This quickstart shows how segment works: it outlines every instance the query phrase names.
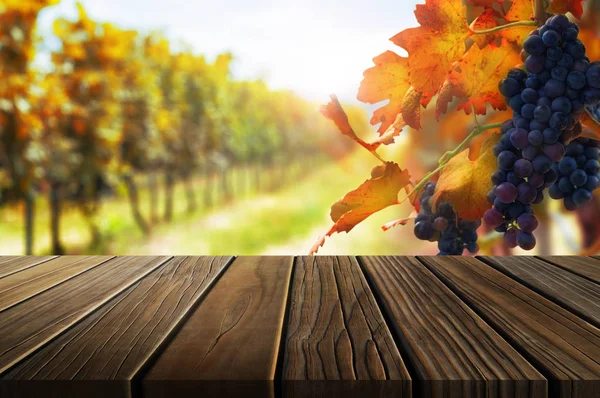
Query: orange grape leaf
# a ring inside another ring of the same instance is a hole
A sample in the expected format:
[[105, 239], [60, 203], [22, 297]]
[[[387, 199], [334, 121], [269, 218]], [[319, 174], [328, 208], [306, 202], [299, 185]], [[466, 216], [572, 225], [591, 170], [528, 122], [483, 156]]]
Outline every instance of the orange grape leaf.
[[583, 7], [582, 3], [586, 0], [552, 0], [551, 4], [548, 10], [553, 13], [560, 14], [564, 14], [570, 11], [577, 19], [581, 19], [583, 15]]
[[473, 4], [476, 6], [488, 7], [492, 7], [495, 4], [501, 3], [505, 0], [468, 0], [468, 2]]
[[445, 81], [454, 61], [458, 60], [464, 53], [466, 48], [465, 41], [471, 34], [466, 16], [466, 9], [461, 0], [427, 0], [425, 5], [417, 4], [415, 14], [417, 19], [421, 26], [416, 28], [406, 29], [390, 39], [394, 43], [407, 50], [409, 54], [408, 60], [410, 71], [411, 84], [418, 92], [437, 92]]
[[326, 105], [319, 107], [319, 111], [327, 118], [334, 122], [342, 134], [350, 138], [371, 152], [377, 149], [381, 144], [369, 144], [357, 136], [350, 124], [348, 118], [339, 101], [335, 95], [331, 95], [330, 98], [331, 98], [330, 102]]
[[581, 120], [581, 124], [587, 128], [584, 130], [586, 134], [585, 134], [588, 138], [592, 138], [597, 140], [600, 139], [600, 125], [598, 121], [587, 111], [582, 114]]
[[[512, 22], [521, 21], [534, 20], [534, 10], [532, 0], [513, 0], [512, 6], [504, 17], [508, 23]], [[514, 27], [502, 31], [500, 34], [508, 40], [522, 46], [525, 39], [528, 37], [529, 33], [537, 28], [534, 26], [520, 26]]]
[[387, 231], [397, 226], [403, 226], [405, 225], [412, 220], [414, 220], [418, 214], [417, 211], [413, 211], [408, 217], [389, 222], [385, 224], [381, 227], [383, 231]]
[[375, 167], [372, 171], [371, 178], [367, 180], [356, 189], [350, 192], [332, 206], [330, 215], [334, 224], [328, 232], [322, 236], [311, 250], [310, 254], [316, 253], [319, 247], [323, 245], [326, 236], [331, 236], [333, 233], [348, 232], [361, 222], [371, 215], [381, 210], [393, 205], [398, 204], [398, 195], [401, 189], [407, 187], [410, 183], [410, 176], [407, 170], [401, 170], [397, 163], [390, 162]]
[[386, 131], [386, 132], [381, 135], [375, 140], [370, 144], [375, 145], [389, 145], [395, 142], [394, 138], [399, 135], [402, 131], [406, 124], [401, 114], [399, 114], [394, 122]]
[[371, 120], [371, 125], [382, 124], [378, 130], [380, 134], [385, 133], [395, 120], [398, 114], [402, 112], [402, 103], [405, 95], [411, 86], [410, 81], [408, 63], [408, 59], [402, 57], [391, 51], [387, 51], [373, 59], [375, 66], [364, 71], [364, 78], [361, 82], [357, 98], [361, 101], [371, 104], [375, 104], [385, 100], [389, 100], [388, 104], [381, 107], [375, 111]]
[[438, 97], [436, 101], [436, 118], [439, 122], [440, 116], [446, 113], [448, 109], [448, 106], [452, 101], [454, 97], [454, 93], [456, 89], [448, 79], [442, 87], [439, 93]]
[[473, 161], [469, 159], [469, 149], [465, 150], [450, 160], [442, 171], [436, 187], [436, 191], [432, 198], [433, 207], [442, 202], [449, 201], [457, 213], [459, 217], [469, 220], [476, 220], [482, 217], [484, 212], [490, 207], [487, 197], [487, 193], [492, 187], [491, 176], [497, 167], [497, 160], [493, 153], [493, 146], [500, 140], [500, 134], [494, 134], [484, 142], [480, 157]]
[[465, 56], [457, 65], [451, 74], [449, 80], [456, 89], [454, 95], [468, 98], [457, 109], [464, 109], [469, 114], [474, 107], [477, 114], [486, 115], [486, 105], [490, 104], [494, 109], [501, 110], [506, 109], [506, 103], [505, 99], [498, 90], [498, 84], [506, 75], [509, 70], [520, 63], [520, 56], [515, 47], [506, 42], [500, 47], [489, 45], [482, 50], [477, 46], [472, 46]]
[[411, 87], [407, 92], [403, 100], [402, 109], [402, 114], [403, 118], [408, 125], [413, 128], [417, 129], [421, 129], [421, 106], [420, 101], [422, 94], [418, 92]]
[[[502, 17], [497, 11], [491, 8], [487, 8], [477, 19], [475, 19], [472, 23], [470, 27], [473, 31], [481, 31], [497, 27], [499, 25], [497, 19], [501, 19]], [[483, 49], [487, 45], [495, 41], [500, 36], [498, 32], [492, 32], [494, 33], [480, 34], [474, 34], [471, 38], [479, 47]]]

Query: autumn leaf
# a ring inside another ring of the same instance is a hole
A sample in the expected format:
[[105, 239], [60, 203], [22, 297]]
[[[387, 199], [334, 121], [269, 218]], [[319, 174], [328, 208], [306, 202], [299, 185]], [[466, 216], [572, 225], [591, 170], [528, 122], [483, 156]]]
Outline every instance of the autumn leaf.
[[436, 108], [435, 115], [436, 113], [436, 118], [439, 122], [441, 116], [447, 112], [449, 104], [451, 103], [454, 98], [454, 94], [456, 89], [451, 82], [447, 80], [442, 87], [436, 101]]
[[[491, 8], [487, 8], [477, 19], [475, 19], [472, 23], [470, 27], [473, 31], [483, 31], [489, 29], [494, 28], [498, 26], [498, 19], [501, 19], [502, 17], [497, 11]], [[493, 42], [500, 37], [499, 31], [494, 33], [480, 34], [475, 34], [470, 38], [482, 49], [487, 45]]]
[[487, 197], [487, 193], [493, 187], [490, 177], [497, 168], [497, 160], [493, 153], [493, 146], [500, 140], [500, 134], [495, 134], [487, 140], [482, 149], [481, 154], [476, 160], [470, 160], [468, 148], [450, 160], [442, 172], [436, 186], [436, 191], [432, 198], [432, 203], [434, 207], [443, 202], [449, 201], [457, 213], [459, 217], [469, 220], [476, 220], [482, 217], [484, 212], [490, 207]]
[[485, 8], [491, 7], [495, 4], [500, 4], [505, 0], [468, 0], [468, 2], [476, 6], [487, 7]]
[[415, 15], [421, 26], [416, 28], [406, 29], [390, 39], [394, 43], [407, 50], [409, 54], [408, 62], [410, 70], [411, 83], [417, 92], [437, 92], [445, 81], [454, 61], [458, 60], [464, 53], [466, 49], [465, 40], [471, 34], [466, 17], [466, 9], [461, 0], [427, 0], [425, 5], [420, 4], [416, 6]]
[[600, 123], [587, 111], [582, 114], [581, 120], [581, 124], [585, 127], [584, 131], [584, 135], [589, 138], [592, 138], [598, 140], [600, 139]]
[[382, 124], [378, 130], [380, 134], [385, 133], [396, 119], [398, 114], [402, 113], [402, 103], [407, 92], [411, 87], [409, 74], [408, 59], [402, 57], [391, 51], [387, 51], [373, 59], [375, 66], [365, 71], [363, 81], [361, 82], [357, 98], [361, 101], [371, 104], [375, 104], [389, 99], [389, 103], [381, 107], [375, 111], [371, 120], [371, 125]]
[[385, 224], [381, 227], [383, 231], [387, 231], [397, 226], [403, 226], [407, 224], [412, 220], [414, 220], [418, 214], [418, 212], [417, 211], [413, 211], [409, 216], [405, 218], [392, 221]]
[[[522, 21], [534, 20], [534, 10], [532, 0], [514, 0], [512, 6], [504, 17], [507, 23]], [[501, 32], [501, 35], [511, 42], [521, 45], [531, 32], [537, 28], [534, 26], [519, 26], [517, 27], [512, 27]]]
[[330, 215], [334, 224], [328, 232], [322, 236], [311, 250], [311, 254], [317, 253], [318, 249], [324, 242], [325, 237], [337, 232], [349, 232], [358, 224], [374, 213], [393, 205], [398, 204], [398, 195], [401, 189], [407, 187], [410, 183], [410, 177], [408, 171], [402, 170], [396, 163], [388, 162], [374, 168], [371, 174], [371, 178], [367, 180], [356, 189], [350, 192], [332, 206]]
[[348, 118], [339, 101], [335, 95], [331, 95], [330, 98], [331, 98], [330, 102], [326, 105], [319, 107], [319, 111], [327, 118], [334, 122], [342, 134], [350, 138], [371, 152], [377, 149], [380, 144], [369, 144], [357, 136], [350, 124]]
[[420, 101], [422, 93], [418, 92], [411, 87], [407, 92], [403, 100], [402, 111], [402, 115], [405, 122], [411, 127], [417, 129], [421, 129], [421, 106]]
[[583, 7], [582, 3], [586, 0], [552, 0], [551, 4], [548, 10], [549, 11], [556, 14], [564, 14], [568, 12], [574, 15], [577, 19], [581, 19], [583, 15]]
[[455, 96], [467, 98], [457, 107], [464, 110], [469, 114], [474, 107], [477, 114], [484, 115], [488, 104], [497, 110], [506, 110], [506, 103], [505, 99], [498, 90], [498, 84], [506, 75], [508, 71], [520, 63], [520, 57], [515, 47], [506, 42], [500, 47], [490, 45], [482, 50], [475, 46], [471, 47], [465, 56], [457, 65], [451, 74], [449, 80], [455, 88]]

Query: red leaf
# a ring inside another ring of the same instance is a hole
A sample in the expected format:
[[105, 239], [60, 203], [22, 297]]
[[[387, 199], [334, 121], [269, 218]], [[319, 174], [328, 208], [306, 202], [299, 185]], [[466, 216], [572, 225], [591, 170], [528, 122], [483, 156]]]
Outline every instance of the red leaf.
[[583, 15], [583, 7], [582, 3], [586, 0], [553, 0], [548, 10], [553, 13], [562, 14], [569, 12], [574, 15], [577, 19], [581, 19]]

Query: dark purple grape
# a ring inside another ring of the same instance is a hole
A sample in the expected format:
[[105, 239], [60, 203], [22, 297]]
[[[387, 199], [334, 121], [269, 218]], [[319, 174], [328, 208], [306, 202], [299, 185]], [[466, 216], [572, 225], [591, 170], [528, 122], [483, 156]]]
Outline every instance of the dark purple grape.
[[556, 130], [557, 129], [548, 128], [543, 131], [543, 143], [548, 144], [552, 144], [556, 143], [559, 139], [560, 135], [560, 131]]
[[518, 201], [524, 204], [528, 204], [534, 201], [537, 195], [537, 190], [533, 186], [526, 182], [522, 182], [518, 187], [518, 198], [517, 196]]
[[598, 89], [600, 89], [600, 64], [595, 64], [590, 66], [586, 73], [587, 83], [590, 87]]
[[572, 109], [572, 104], [570, 100], [568, 98], [564, 97], [558, 97], [552, 102], [552, 106], [551, 108], [553, 112], [561, 112], [565, 114], [567, 114], [571, 113]]
[[574, 188], [571, 182], [570, 181], [569, 177], [561, 177], [558, 181], [557, 185], [561, 192], [565, 194], [569, 194], [573, 192]]
[[535, 120], [541, 123], [547, 123], [549, 122], [552, 115], [552, 111], [550, 107], [546, 105], [539, 105], [534, 111], [534, 116]]
[[574, 28], [568, 28], [568, 29], [564, 31], [562, 35], [562, 39], [565, 41], [573, 41], [577, 40], [578, 34], [578, 30]]
[[584, 170], [588, 173], [593, 175], [594, 174], [598, 174], [600, 171], [600, 164], [597, 160], [593, 159], [588, 159], [590, 160], [587, 160], [584, 166]]
[[570, 176], [569, 178], [572, 185], [576, 187], [580, 187], [584, 186], [587, 182], [588, 177], [585, 171], [580, 169], [576, 169], [578, 170], [573, 171]]
[[526, 213], [520, 216], [517, 221], [520, 230], [527, 233], [531, 233], [535, 231], [537, 228], [539, 224], [537, 219], [534, 215]]
[[586, 81], [586, 76], [584, 73], [577, 71], [573, 71], [568, 75], [567, 79], [567, 83], [569, 87], [575, 90], [580, 90], [584, 87], [585, 87], [587, 80]]
[[428, 240], [430, 239], [434, 236], [435, 232], [435, 228], [434, 230], [433, 224], [426, 222], [421, 221], [421, 222], [416, 223], [414, 229], [414, 233], [417, 238], [421, 240]]
[[585, 203], [590, 201], [593, 197], [591, 192], [588, 190], [584, 188], [580, 189], [578, 189], [573, 193], [572, 198], [574, 204], [578, 207]]
[[[523, 45], [525, 51], [533, 56], [537, 55], [541, 55], [545, 53], [547, 47], [544, 43], [542, 37], [538, 36], [530, 35], [525, 41]], [[538, 72], [533, 72], [536, 73]]]
[[530, 73], [540, 73], [544, 71], [545, 63], [545, 57], [542, 55], [532, 55], [527, 58], [525, 65], [527, 69]]
[[435, 230], [442, 232], [443, 232], [448, 228], [449, 222], [448, 224], [448, 219], [444, 217], [437, 217], [434, 221], [433, 225]]
[[540, 153], [539, 149], [533, 146], [527, 146], [522, 150], [521, 154], [524, 159], [531, 161]]
[[560, 40], [560, 36], [555, 31], [549, 30], [542, 35], [542, 38], [545, 45], [549, 47], [553, 47], [557, 46]]
[[565, 93], [566, 87], [565, 83], [561, 81], [554, 79], [550, 79], [545, 85], [544, 87], [548, 96], [551, 98], [556, 98], [561, 96]]
[[544, 136], [542, 132], [538, 130], [532, 130], [534, 131], [530, 131], [527, 138], [530, 145], [537, 147], [540, 147], [544, 142]]
[[544, 153], [550, 160], [550, 161], [554, 163], [559, 161], [563, 158], [565, 154], [565, 150], [564, 146], [560, 143], [556, 143], [549, 145], [547, 145], [544, 149]]
[[506, 170], [511, 170], [514, 164], [517, 159], [516, 155], [510, 151], [502, 151], [498, 157], [498, 165], [501, 169]]
[[501, 81], [499, 85], [499, 90], [502, 95], [509, 98], [520, 94], [521, 88], [521, 84], [512, 78], [508, 78]]
[[526, 89], [522, 91], [521, 96], [522, 100], [527, 104], [536, 104], [538, 99], [538, 94], [536, 90], [530, 88], [526, 88]]
[[520, 128], [518, 129], [513, 130], [510, 136], [510, 141], [512, 145], [516, 148], [521, 149], [527, 146], [529, 142], [528, 141], [528, 131]]
[[501, 202], [506, 203], [510, 203], [514, 202], [517, 198], [519, 192], [516, 186], [510, 183], [506, 182], [501, 184], [497, 186], [496, 193], [497, 197]]
[[533, 158], [532, 164], [535, 172], [542, 174], [545, 174], [551, 168], [552, 164], [552, 163], [548, 157], [544, 155], [538, 155], [534, 160]]
[[532, 234], [521, 231], [517, 233], [517, 242], [518, 246], [522, 248], [524, 250], [532, 250], [536, 245], [536, 240], [534, 235]]
[[531, 176], [533, 172], [533, 167], [530, 161], [525, 159], [520, 159], [515, 162], [515, 163], [513, 167], [514, 172], [520, 177], [524, 178], [527, 177]]
[[549, 196], [553, 199], [559, 200], [557, 199], [562, 199], [565, 197], [565, 193], [561, 191], [557, 184], [550, 186], [548, 193], [549, 191]]
[[557, 66], [553, 68], [551, 72], [552, 78], [561, 82], [565, 82], [569, 73], [569, 71], [566, 67], [562, 66]]

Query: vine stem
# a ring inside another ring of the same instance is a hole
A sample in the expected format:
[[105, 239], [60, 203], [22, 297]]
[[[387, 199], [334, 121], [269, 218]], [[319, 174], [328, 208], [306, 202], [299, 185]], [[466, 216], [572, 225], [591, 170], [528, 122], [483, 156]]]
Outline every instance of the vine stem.
[[472, 132], [453, 150], [445, 153], [438, 161], [439, 165], [436, 169], [424, 176], [418, 184], [410, 191], [405, 199], [398, 203], [403, 203], [407, 199], [411, 197], [414, 193], [419, 191], [434, 175], [442, 170], [447, 165], [449, 161], [461, 152], [468, 144], [472, 139], [486, 131], [492, 129], [501, 127], [503, 123], [497, 123], [484, 125], [480, 125], [477, 121]]
[[547, 4], [546, 0], [534, 0], [534, 14], [535, 22], [537, 26], [541, 26], [544, 25], [548, 18], [548, 13], [546, 12]]
[[535, 21], [515, 21], [517, 22], [513, 22], [503, 25], [488, 29], [482, 30], [472, 30], [471, 32], [476, 35], [493, 33], [515, 27], [524, 26], [537, 26], [537, 22]]

